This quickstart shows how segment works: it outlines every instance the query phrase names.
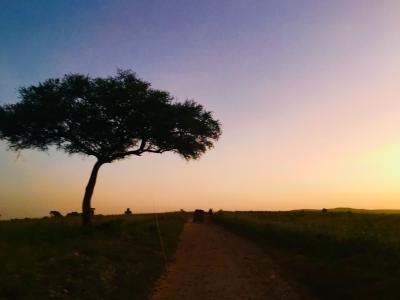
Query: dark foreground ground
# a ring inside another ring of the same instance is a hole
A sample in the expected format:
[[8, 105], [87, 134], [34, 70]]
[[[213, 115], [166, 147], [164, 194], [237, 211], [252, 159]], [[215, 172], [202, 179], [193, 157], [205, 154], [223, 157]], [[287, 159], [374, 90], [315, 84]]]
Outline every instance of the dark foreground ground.
[[252, 240], [265, 249], [263, 251], [269, 254], [277, 265], [306, 287], [318, 299], [400, 299], [400, 214], [375, 214], [340, 212], [318, 212], [296, 211], [294, 212], [225, 212], [214, 215], [214, 221], [228, 229]]
[[241, 237], [207, 220], [204, 224], [189, 222], [185, 224], [176, 255], [176, 260], [168, 265], [167, 271], [158, 283], [153, 296], [151, 300], [216, 300], [220, 299], [243, 300], [293, 300], [312, 299], [307, 291], [300, 285], [280, 272], [278, 267], [271, 257], [255, 244], [247, 239]]
[[39, 299], [147, 299], [151, 294], [154, 300], [171, 299], [336, 299], [400, 299], [400, 215], [335, 212], [225, 212], [214, 214], [211, 223], [199, 224], [185, 223], [189, 216], [185, 213], [159, 214], [159, 222], [169, 264], [166, 273], [154, 215], [112, 216], [96, 217], [94, 231], [82, 232], [79, 218], [41, 219], [4, 221], [0, 222], [0, 300]]
[[[25, 300], [36, 299], [146, 299], [157, 279], [164, 269], [164, 260], [161, 249], [153, 215], [135, 215], [131, 216], [118, 216], [96, 217], [94, 231], [87, 233], [81, 231], [79, 217], [68, 217], [57, 219], [41, 219], [6, 221], [0, 222], [0, 300], [21, 299]], [[179, 213], [159, 214], [159, 222], [168, 258], [174, 254], [186, 215]]]

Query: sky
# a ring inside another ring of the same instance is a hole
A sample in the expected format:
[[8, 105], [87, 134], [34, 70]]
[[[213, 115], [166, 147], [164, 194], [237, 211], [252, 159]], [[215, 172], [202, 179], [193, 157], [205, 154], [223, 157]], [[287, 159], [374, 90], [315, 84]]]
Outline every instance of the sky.
[[[202, 104], [222, 123], [223, 135], [216, 145], [199, 160], [188, 162], [170, 153], [161, 155], [151, 154], [105, 165], [101, 168], [92, 201], [97, 213], [108, 214], [122, 213], [129, 206], [133, 212], [171, 211], [180, 209], [269, 210], [333, 207], [380, 208], [400, 208], [400, 2], [396, 0], [367, 0], [307, 1], [296, 0], [140, 1], [44, 1], [0, 0], [0, 104], [18, 102], [17, 88], [69, 73], [81, 73], [93, 76], [115, 75], [117, 68], [131, 69], [155, 88], [170, 91], [178, 100], [193, 99]], [[19, 153], [8, 151], [5, 142], [0, 142], [0, 213], [3, 219], [45, 216], [52, 209], [63, 213], [80, 210], [84, 189], [95, 159], [76, 155], [72, 156], [53, 150], [45, 153], [28, 149]]]

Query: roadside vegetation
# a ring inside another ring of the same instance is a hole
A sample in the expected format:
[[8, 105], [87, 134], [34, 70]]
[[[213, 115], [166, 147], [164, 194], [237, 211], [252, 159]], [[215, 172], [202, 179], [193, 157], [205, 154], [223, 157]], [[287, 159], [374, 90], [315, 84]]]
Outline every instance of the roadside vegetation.
[[[94, 229], [82, 232], [80, 216], [40, 219], [0, 221], [0, 299], [97, 299], [146, 299], [152, 287], [164, 268], [164, 258], [161, 249], [154, 215], [141, 215], [111, 216], [94, 216]], [[158, 214], [158, 221], [168, 260], [174, 255], [181, 230], [186, 217], [184, 213]]]
[[265, 248], [289, 275], [306, 285], [318, 299], [400, 299], [400, 214], [373, 214], [346, 212], [329, 212], [329, 209], [320, 211], [264, 212], [220, 212], [214, 215], [214, 220], [225, 227], [254, 240]]

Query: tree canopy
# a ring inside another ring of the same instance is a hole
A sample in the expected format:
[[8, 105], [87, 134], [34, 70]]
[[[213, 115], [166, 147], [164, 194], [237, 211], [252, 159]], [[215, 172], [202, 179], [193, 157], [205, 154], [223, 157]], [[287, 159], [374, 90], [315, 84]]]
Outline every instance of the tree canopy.
[[217, 140], [221, 133], [219, 121], [213, 119], [211, 112], [204, 110], [203, 106], [191, 100], [181, 103], [176, 101], [168, 92], [152, 89], [149, 83], [138, 78], [134, 72], [120, 70], [115, 77], [95, 78], [78, 74], [69, 74], [60, 79], [49, 79], [35, 86], [19, 88], [20, 102], [2, 106], [0, 112], [0, 137], [8, 142], [11, 149], [17, 150], [31, 148], [45, 150], [52, 145], [71, 154], [78, 153], [95, 156], [101, 162], [111, 162], [117, 159], [122, 159], [130, 155], [140, 155], [146, 152], [157, 153], [172, 151], [187, 159], [198, 159], [205, 151], [213, 146], [213, 141]]

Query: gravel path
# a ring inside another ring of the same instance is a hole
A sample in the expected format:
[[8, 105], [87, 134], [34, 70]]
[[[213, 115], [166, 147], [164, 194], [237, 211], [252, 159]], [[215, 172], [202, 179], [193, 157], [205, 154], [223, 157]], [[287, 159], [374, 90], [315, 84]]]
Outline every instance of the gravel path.
[[305, 290], [297, 284], [290, 283], [281, 276], [270, 257], [253, 243], [234, 234], [219, 226], [207, 221], [203, 224], [197, 224], [190, 222], [185, 224], [176, 255], [176, 260], [169, 265], [165, 274], [159, 281], [158, 285], [153, 294], [151, 300], [172, 300], [177, 299], [181, 300], [246, 299], [280, 299], [291, 300], [297, 299], [311, 299]]

